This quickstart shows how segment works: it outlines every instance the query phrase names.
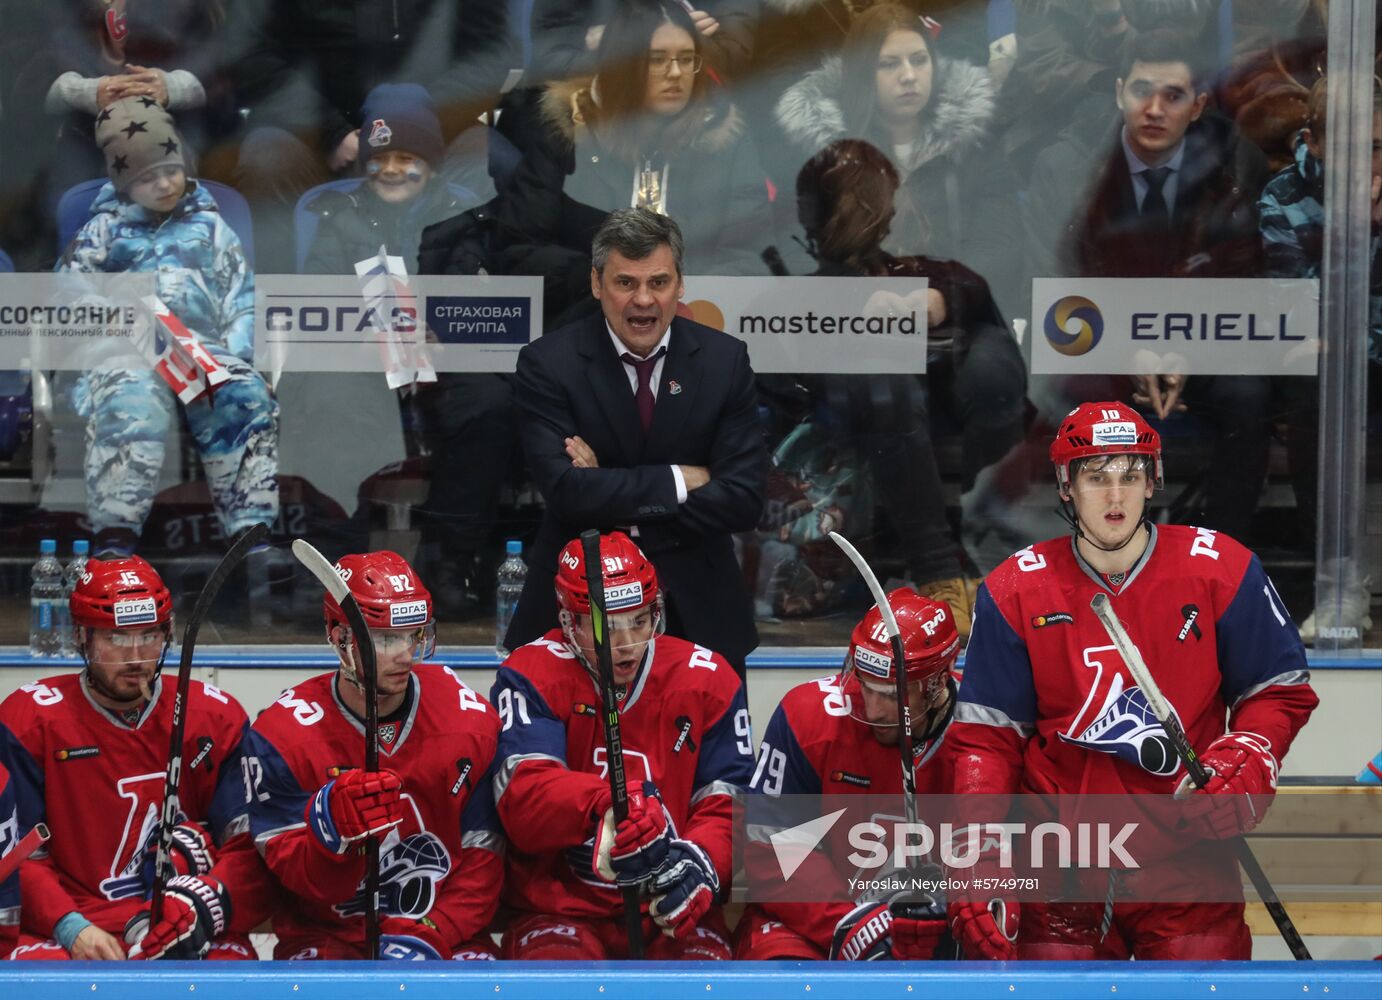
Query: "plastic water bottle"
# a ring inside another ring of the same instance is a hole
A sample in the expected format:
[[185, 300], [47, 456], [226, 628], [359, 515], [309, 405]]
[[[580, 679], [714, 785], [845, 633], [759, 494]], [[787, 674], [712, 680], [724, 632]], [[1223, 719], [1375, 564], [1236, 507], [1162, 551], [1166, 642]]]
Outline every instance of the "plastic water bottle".
[[506, 545], [506, 557], [497, 570], [496, 611], [496, 652], [502, 661], [510, 653], [504, 645], [505, 636], [524, 586], [527, 568], [522, 558], [522, 544], [520, 540], [507, 540]]
[[74, 540], [72, 558], [65, 568], [63, 574], [63, 600], [59, 610], [61, 642], [60, 646], [63, 657], [74, 657], [78, 654], [75, 633], [70, 614], [70, 598], [85, 571], [91, 543], [85, 539]]
[[40, 557], [32, 568], [30, 644], [30, 656], [37, 658], [57, 657], [61, 652], [61, 644], [59, 610], [63, 602], [63, 569], [56, 556], [56, 539], [42, 539], [40, 547]]

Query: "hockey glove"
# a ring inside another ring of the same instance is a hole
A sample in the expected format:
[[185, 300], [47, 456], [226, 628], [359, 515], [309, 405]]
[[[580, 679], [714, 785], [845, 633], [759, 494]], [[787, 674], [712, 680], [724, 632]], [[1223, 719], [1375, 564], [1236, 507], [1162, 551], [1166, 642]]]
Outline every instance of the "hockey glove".
[[1248, 833], [1260, 823], [1275, 793], [1278, 774], [1278, 764], [1265, 739], [1251, 732], [1230, 732], [1213, 741], [1199, 760], [1212, 775], [1204, 788], [1196, 788], [1190, 776], [1185, 775], [1176, 790], [1175, 797], [1182, 800], [1197, 795], [1219, 797], [1187, 802], [1188, 822], [1194, 832], [1206, 839], [1228, 839]]
[[137, 914], [127, 923], [124, 934], [126, 942], [132, 945], [128, 953], [129, 959], [200, 959], [208, 952], [213, 940], [224, 933], [231, 919], [231, 902], [224, 886], [215, 878], [208, 876], [179, 875], [169, 880], [163, 898], [162, 919], [150, 928], [150, 913], [147, 909]]
[[669, 847], [676, 833], [655, 786], [651, 781], [644, 781], [642, 793], [629, 789], [629, 816], [616, 826], [613, 819], [613, 808], [606, 809], [595, 836], [595, 868], [599, 877], [622, 886], [641, 886], [667, 867]]
[[380, 958], [387, 960], [406, 960], [410, 961], [439, 960], [450, 957], [450, 952], [436, 926], [427, 919], [417, 920], [401, 917], [385, 917], [380, 924]]
[[829, 959], [834, 960], [857, 960], [870, 961], [892, 958], [890, 930], [893, 922], [893, 916], [887, 904], [879, 902], [859, 903], [836, 924], [829, 951]]
[[[203, 875], [210, 871], [215, 861], [215, 849], [206, 830], [198, 824], [183, 822], [173, 828], [170, 850], [171, 875]], [[142, 871], [145, 887], [151, 891], [155, 883], [158, 842], [158, 834], [156, 829], [145, 848]]]
[[674, 839], [668, 846], [666, 867], [653, 878], [647, 888], [652, 898], [648, 913], [667, 936], [677, 938], [689, 937], [717, 899], [720, 889], [718, 874], [708, 856], [700, 846], [688, 840]]
[[356, 768], [324, 786], [310, 799], [306, 811], [307, 825], [317, 841], [328, 853], [340, 855], [367, 836], [381, 834], [401, 823], [405, 815], [401, 795], [401, 781], [395, 773], [388, 769], [370, 773]]
[[890, 903], [874, 902], [861, 903], [841, 919], [835, 929], [829, 953], [831, 959], [868, 961], [891, 958], [903, 960], [930, 960], [948, 931], [944, 904], [928, 893], [910, 894], [893, 899]]

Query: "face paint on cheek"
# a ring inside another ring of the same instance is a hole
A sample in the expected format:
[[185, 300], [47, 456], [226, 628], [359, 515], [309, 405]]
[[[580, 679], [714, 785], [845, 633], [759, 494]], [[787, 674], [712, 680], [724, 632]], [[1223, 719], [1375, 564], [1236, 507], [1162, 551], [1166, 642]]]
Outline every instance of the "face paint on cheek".
[[410, 182], [420, 182], [423, 178], [423, 169], [419, 166], [414, 164], [408, 166], [405, 172], [405, 179]]
[[382, 172], [382, 167], [380, 163], [374, 160], [369, 160], [366, 164], [366, 172], [369, 177], [373, 178], [378, 176]]

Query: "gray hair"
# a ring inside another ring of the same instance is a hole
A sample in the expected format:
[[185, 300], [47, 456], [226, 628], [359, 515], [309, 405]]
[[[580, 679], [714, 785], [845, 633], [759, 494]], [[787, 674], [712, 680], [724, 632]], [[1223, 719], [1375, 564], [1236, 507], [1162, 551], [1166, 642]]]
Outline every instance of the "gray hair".
[[668, 246], [674, 258], [677, 275], [681, 276], [683, 272], [684, 240], [679, 226], [671, 218], [642, 207], [615, 210], [607, 217], [594, 236], [592, 248], [592, 262], [596, 271], [601, 274], [612, 250], [616, 251], [622, 256], [631, 260], [641, 260], [651, 255], [661, 245]]

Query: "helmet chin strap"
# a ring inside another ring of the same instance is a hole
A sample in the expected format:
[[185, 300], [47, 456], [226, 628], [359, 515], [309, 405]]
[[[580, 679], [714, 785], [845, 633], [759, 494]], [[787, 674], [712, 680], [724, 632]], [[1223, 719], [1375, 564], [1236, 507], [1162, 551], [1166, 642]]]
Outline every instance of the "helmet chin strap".
[[1115, 546], [1103, 546], [1085, 533], [1075, 512], [1073, 500], [1067, 499], [1063, 495], [1058, 513], [1067, 523], [1071, 528], [1075, 538], [1084, 541], [1092, 547], [1104, 552], [1117, 552], [1131, 544], [1138, 535], [1138, 529], [1149, 524], [1145, 503], [1137, 525], [1125, 541]]
[[[121, 698], [109, 689], [100, 679], [96, 672], [92, 670], [88, 648], [91, 640], [88, 632], [86, 640], [79, 648], [80, 655], [84, 665], [83, 675], [86, 683], [95, 693], [115, 706], [117, 711], [134, 707], [143, 702], [153, 700], [142, 691], [136, 696], [129, 698]], [[171, 636], [167, 636], [159, 655], [149, 689], [151, 691], [153, 683], [158, 681], [171, 640]]]

